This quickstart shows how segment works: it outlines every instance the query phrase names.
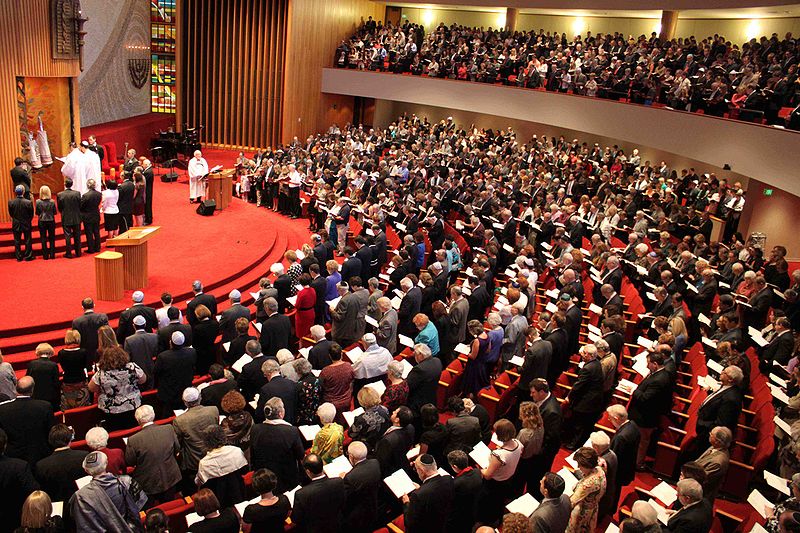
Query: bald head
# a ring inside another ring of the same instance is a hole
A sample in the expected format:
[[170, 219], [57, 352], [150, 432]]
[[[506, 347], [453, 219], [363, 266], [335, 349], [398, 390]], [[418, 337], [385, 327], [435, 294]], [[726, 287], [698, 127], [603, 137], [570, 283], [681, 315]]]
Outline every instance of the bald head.
[[32, 395], [34, 389], [35, 383], [33, 377], [29, 376], [25, 376], [20, 378], [17, 384], [16, 390], [18, 395], [23, 396], [28, 396]]

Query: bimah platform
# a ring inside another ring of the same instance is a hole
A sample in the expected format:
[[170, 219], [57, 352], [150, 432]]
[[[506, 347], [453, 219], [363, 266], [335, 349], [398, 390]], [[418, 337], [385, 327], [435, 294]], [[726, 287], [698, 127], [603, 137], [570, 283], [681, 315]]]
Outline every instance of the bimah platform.
[[123, 255], [123, 285], [126, 290], [134, 290], [141, 289], [147, 286], [148, 282], [148, 240], [160, 230], [161, 226], [146, 226], [131, 229], [113, 238], [106, 241], [107, 247], [113, 247]]

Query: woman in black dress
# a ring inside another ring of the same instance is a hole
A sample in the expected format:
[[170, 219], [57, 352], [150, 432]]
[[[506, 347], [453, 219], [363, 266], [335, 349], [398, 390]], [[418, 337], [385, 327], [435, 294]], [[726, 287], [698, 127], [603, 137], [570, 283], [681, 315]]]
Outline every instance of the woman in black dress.
[[260, 501], [249, 505], [245, 508], [242, 518], [245, 523], [251, 524], [250, 533], [283, 533], [286, 519], [291, 508], [288, 498], [284, 495], [276, 496], [272, 493], [277, 484], [277, 477], [273, 472], [267, 469], [259, 469], [252, 475], [252, 487], [261, 497]]
[[196, 373], [199, 375], [205, 375], [208, 371], [211, 364], [215, 362], [216, 358], [216, 351], [215, 340], [219, 333], [219, 323], [206, 306], [202, 305], [198, 305], [194, 310], [197, 320], [192, 329], [192, 344], [196, 351], [197, 355]]
[[144, 176], [140, 173], [136, 173], [134, 176], [134, 186], [135, 186], [132, 210], [132, 214], [134, 221], [134, 226], [143, 226], [146, 200], [146, 184]]
[[46, 260], [55, 258], [55, 216], [57, 211], [56, 204], [52, 199], [51, 189], [45, 185], [40, 188], [39, 197], [36, 201], [35, 211], [38, 218], [38, 225], [42, 248], [42, 257]]
[[87, 376], [86, 371], [89, 364], [86, 350], [80, 347], [81, 337], [78, 330], [68, 329], [65, 335], [65, 347], [58, 352], [58, 360], [63, 372], [63, 377], [61, 391], [61, 409], [64, 410], [91, 405], [91, 397], [87, 385]]

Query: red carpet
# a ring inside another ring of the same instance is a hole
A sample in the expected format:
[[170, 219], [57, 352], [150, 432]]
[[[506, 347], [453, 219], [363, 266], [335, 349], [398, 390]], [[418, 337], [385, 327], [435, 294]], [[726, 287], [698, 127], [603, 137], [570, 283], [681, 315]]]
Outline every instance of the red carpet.
[[[230, 206], [212, 217], [202, 217], [195, 213], [196, 205], [188, 203], [188, 178], [183, 174], [178, 182], [169, 184], [157, 180], [154, 189], [154, 224], [161, 226], [161, 230], [150, 242], [149, 285], [144, 290], [146, 303], [155, 304], [163, 291], [171, 292], [179, 306], [183, 307], [194, 279], [202, 279], [209, 291], [221, 298], [234, 288], [240, 289], [245, 297], [249, 297], [245, 290], [252, 290], [260, 277], [267, 274], [271, 263], [280, 260], [287, 247], [296, 248], [307, 241], [309, 233], [303, 220], [292, 220], [234, 198]], [[84, 254], [80, 259], [67, 260], [60, 252], [55, 261], [45, 261], [38, 258], [32, 262], [0, 261], [0, 276], [5, 282], [0, 287], [0, 300], [6, 304], [4, 312], [0, 314], [0, 347], [6, 355], [32, 350], [38, 342], [54, 342], [61, 338], [70, 321], [81, 312], [80, 301], [87, 296], [95, 297], [95, 278], [93, 256]], [[113, 321], [130, 303], [132, 291], [126, 291], [123, 300], [118, 302], [97, 301], [97, 311], [109, 313]], [[209, 159], [209, 165], [217, 164], [219, 159]], [[40, 247], [36, 242], [34, 248], [38, 254]]]

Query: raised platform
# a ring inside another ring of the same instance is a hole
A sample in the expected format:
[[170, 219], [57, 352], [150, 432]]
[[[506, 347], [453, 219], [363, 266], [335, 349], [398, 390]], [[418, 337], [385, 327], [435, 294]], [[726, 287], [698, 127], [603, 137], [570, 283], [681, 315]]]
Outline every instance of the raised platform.
[[[143, 289], [146, 304], [158, 307], [161, 292], [170, 292], [179, 307], [185, 308], [185, 302], [191, 295], [191, 284], [194, 279], [202, 279], [207, 292], [214, 294], [221, 303], [226, 302], [228, 292], [236, 287], [243, 293], [243, 303], [253, 303], [248, 293], [255, 290], [260, 277], [269, 274], [269, 265], [280, 260], [285, 249], [298, 247], [309, 238], [305, 220], [291, 220], [265, 209], [261, 209], [235, 198], [229, 207], [211, 217], [201, 217], [195, 213], [196, 204], [189, 204], [187, 178], [182, 175], [178, 182], [167, 184], [156, 182], [155, 188], [154, 223], [163, 227], [150, 243], [150, 270], [149, 285]], [[62, 344], [64, 331], [81, 312], [80, 300], [88, 296], [96, 298], [93, 255], [85, 254], [80, 258], [69, 260], [59, 253], [56, 260], [45, 261], [38, 257], [35, 261], [19, 263], [12, 259], [0, 260], [0, 277], [6, 282], [0, 285], [0, 298], [4, 311], [0, 316], [0, 348], [5, 356], [21, 355], [25, 361], [38, 342], [48, 342], [57, 347]], [[116, 302], [96, 301], [96, 310], [108, 314], [114, 326], [121, 312], [130, 305], [132, 290], [126, 290], [123, 299]], [[5, 223], [0, 229], [3, 236], [10, 230]], [[17, 357], [8, 359], [19, 368]], [[35, 252], [40, 253], [40, 244], [34, 243]]]
[[139, 155], [149, 155], [150, 141], [157, 132], [166, 131], [169, 126], [175, 126], [175, 115], [167, 114], [150, 113], [111, 122], [82, 127], [81, 134], [83, 139], [87, 139], [89, 135], [95, 135], [100, 143], [114, 142], [120, 154], [114, 154], [122, 157], [125, 143], [129, 143], [129, 147], [136, 149]]

